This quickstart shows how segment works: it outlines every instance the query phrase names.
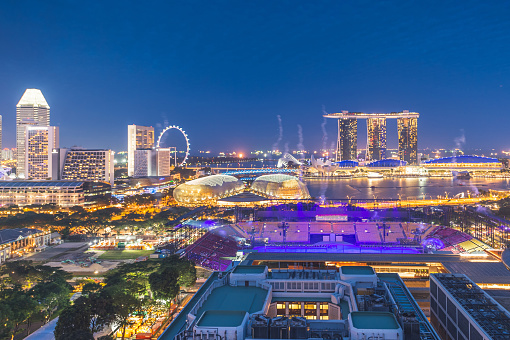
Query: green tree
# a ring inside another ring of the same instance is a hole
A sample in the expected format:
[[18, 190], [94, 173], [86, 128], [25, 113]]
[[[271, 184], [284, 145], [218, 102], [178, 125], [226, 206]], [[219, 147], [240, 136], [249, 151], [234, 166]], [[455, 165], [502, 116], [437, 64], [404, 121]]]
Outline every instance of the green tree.
[[69, 303], [69, 295], [73, 288], [61, 277], [58, 277], [53, 280], [39, 283], [32, 288], [28, 293], [33, 298], [38, 302], [39, 308], [46, 320], [49, 320], [55, 311], [60, 308], [66, 307]]
[[168, 257], [162, 261], [161, 267], [163, 268], [174, 267], [177, 271], [179, 273], [178, 284], [180, 286], [188, 287], [192, 287], [196, 282], [197, 277], [195, 265], [190, 261], [184, 258], [180, 258], [176, 255]]
[[0, 301], [0, 338], [3, 339], [7, 338], [11, 336], [11, 333], [14, 328], [13, 320], [14, 320], [12, 308], [15, 307], [8, 304], [4, 300]]
[[179, 275], [177, 268], [173, 267], [167, 267], [161, 271], [150, 274], [149, 279], [151, 289], [156, 299], [162, 299], [168, 302], [177, 296], [180, 288], [178, 283]]
[[10, 334], [12, 339], [16, 333], [17, 334], [22, 324], [27, 323], [27, 331], [30, 324], [30, 320], [34, 313], [35, 313], [38, 306], [35, 300], [34, 300], [23, 291], [15, 289], [17, 290], [13, 290], [8, 298], [2, 301], [2, 304], [5, 304], [11, 308], [10, 316], [12, 328]]
[[119, 329], [122, 329], [122, 339], [124, 340], [126, 327], [129, 324], [128, 319], [130, 315], [136, 312], [140, 312], [144, 310], [144, 299], [139, 296], [133, 295], [132, 292], [136, 290], [128, 286], [133, 285], [133, 282], [125, 282], [122, 284], [117, 284], [117, 285], [105, 288], [112, 298], [114, 302], [113, 306], [115, 311], [114, 317]]
[[88, 301], [85, 297], [81, 297], [76, 299], [73, 305], [68, 307], [63, 310], [57, 322], [54, 332], [55, 340], [62, 340], [71, 339], [71, 335], [77, 330], [81, 330], [85, 331], [90, 332], [90, 317]]

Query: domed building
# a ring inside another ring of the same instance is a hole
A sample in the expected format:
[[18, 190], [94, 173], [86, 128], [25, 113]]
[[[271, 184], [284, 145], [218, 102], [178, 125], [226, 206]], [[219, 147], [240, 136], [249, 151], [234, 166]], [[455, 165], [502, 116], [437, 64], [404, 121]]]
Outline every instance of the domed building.
[[182, 184], [174, 189], [173, 196], [177, 202], [184, 204], [193, 204], [204, 203], [208, 201], [215, 201], [218, 199], [234, 195], [244, 190], [244, 183], [235, 177], [227, 175], [223, 175], [213, 175], [196, 179]]
[[266, 197], [280, 199], [306, 199], [310, 198], [310, 195], [306, 186], [306, 185], [297, 178], [293, 176], [280, 174], [273, 174], [269, 175], [264, 175], [256, 178], [251, 187], [252, 190], [256, 193]]

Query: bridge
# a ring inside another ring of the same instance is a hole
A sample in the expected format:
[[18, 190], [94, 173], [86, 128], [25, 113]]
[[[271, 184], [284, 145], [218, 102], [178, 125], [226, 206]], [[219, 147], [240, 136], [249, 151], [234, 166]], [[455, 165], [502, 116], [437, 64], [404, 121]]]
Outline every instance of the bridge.
[[242, 175], [259, 174], [263, 174], [284, 173], [294, 173], [299, 172], [299, 169], [288, 169], [268, 168], [262, 168], [258, 169], [251, 169], [235, 170], [227, 171], [220, 174], [227, 175]]
[[[236, 175], [264, 174], [281, 173], [295, 173], [300, 171], [299, 169], [267, 168], [257, 168], [235, 167], [210, 167], [213, 174]], [[188, 169], [199, 170], [205, 167], [188, 167]]]
[[[355, 206], [367, 209], [384, 209], [401, 207], [404, 208], [410, 207], [431, 206], [456, 205], [473, 205], [490, 199], [486, 197], [475, 197], [471, 198], [449, 198], [427, 199], [399, 200], [401, 199], [364, 199], [366, 200], [348, 199], [347, 202]], [[342, 200], [343, 202], [338, 203], [322, 204], [323, 207], [332, 207], [345, 205], [345, 200]]]

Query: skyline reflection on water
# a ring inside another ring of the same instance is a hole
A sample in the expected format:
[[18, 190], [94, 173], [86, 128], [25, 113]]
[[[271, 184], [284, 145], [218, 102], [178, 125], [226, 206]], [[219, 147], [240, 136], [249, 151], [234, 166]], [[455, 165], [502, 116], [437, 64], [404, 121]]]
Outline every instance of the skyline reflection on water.
[[[376, 179], [360, 178], [326, 179], [320, 178], [314, 179], [304, 178], [302, 179], [306, 184], [312, 197], [320, 197], [324, 196], [328, 199], [344, 199], [348, 198], [365, 199], [372, 199], [375, 197], [379, 199], [398, 199], [400, 194], [401, 199], [425, 199], [435, 198], [439, 195], [444, 196], [446, 192], [450, 198], [462, 192], [476, 193], [480, 190], [510, 190], [510, 179], [480, 178], [473, 178], [469, 180], [460, 180], [452, 178], [439, 178], [423, 177], [421, 178], [384, 178]], [[275, 168], [277, 163], [275, 160], [268, 159], [263, 161], [256, 161], [223, 163], [208, 165], [214, 167], [218, 166], [232, 168]]]
[[480, 190], [488, 191], [489, 189], [500, 190], [510, 190], [510, 179], [474, 178], [470, 180], [459, 180], [452, 178], [435, 178], [425, 177], [423, 178], [389, 178], [373, 179], [363, 178], [341, 179], [302, 179], [307, 184], [311, 197], [320, 197], [324, 196], [328, 199], [343, 199], [347, 198], [366, 199], [373, 199], [374, 197], [378, 199], [398, 199], [400, 194], [401, 199], [408, 199], [437, 198], [438, 195], [445, 196], [446, 192], [449, 198], [463, 192], [476, 193]]

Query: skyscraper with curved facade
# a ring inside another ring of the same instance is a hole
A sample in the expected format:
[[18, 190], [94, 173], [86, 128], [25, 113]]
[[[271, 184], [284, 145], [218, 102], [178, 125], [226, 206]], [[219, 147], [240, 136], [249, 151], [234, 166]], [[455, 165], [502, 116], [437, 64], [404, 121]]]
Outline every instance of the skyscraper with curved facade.
[[16, 131], [17, 165], [16, 172], [19, 177], [26, 177], [26, 171], [25, 167], [26, 161], [26, 126], [50, 126], [50, 107], [46, 101], [42, 93], [39, 89], [26, 89], [16, 107]]

